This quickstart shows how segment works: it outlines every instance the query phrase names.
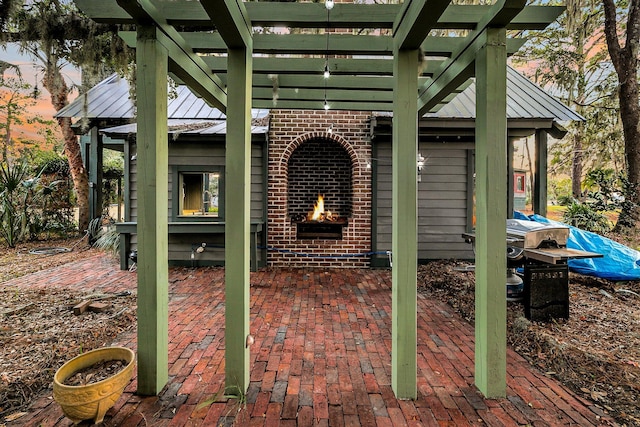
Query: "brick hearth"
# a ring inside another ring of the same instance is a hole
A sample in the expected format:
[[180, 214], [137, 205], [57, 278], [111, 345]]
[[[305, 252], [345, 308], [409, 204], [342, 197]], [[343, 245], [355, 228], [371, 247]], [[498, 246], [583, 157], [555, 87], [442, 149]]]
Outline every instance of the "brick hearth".
[[[369, 265], [369, 257], [348, 257], [348, 255], [366, 253], [371, 250], [371, 170], [366, 167], [371, 157], [369, 133], [369, 112], [271, 110], [269, 145], [268, 216], [268, 246], [281, 250], [270, 251], [268, 265], [275, 266], [356, 267], [365, 267]], [[296, 224], [292, 220], [292, 215], [305, 213], [313, 207], [313, 202], [317, 197], [317, 186], [310, 184], [325, 181], [326, 192], [336, 192], [332, 195], [326, 194], [329, 210], [335, 210], [341, 217], [348, 217], [348, 225], [344, 227], [341, 240], [297, 240]], [[302, 153], [313, 150], [320, 158], [336, 160], [330, 165], [321, 165], [314, 173], [312, 165], [299, 161]], [[299, 185], [301, 180], [304, 188], [289, 198], [290, 186]], [[350, 165], [350, 171], [340, 168], [335, 164]], [[308, 257], [280, 251], [288, 251], [312, 255]], [[351, 184], [344, 186], [344, 180], [350, 176]], [[290, 169], [292, 155], [294, 168]], [[308, 173], [307, 179], [301, 179]], [[326, 179], [330, 173], [332, 179]]]

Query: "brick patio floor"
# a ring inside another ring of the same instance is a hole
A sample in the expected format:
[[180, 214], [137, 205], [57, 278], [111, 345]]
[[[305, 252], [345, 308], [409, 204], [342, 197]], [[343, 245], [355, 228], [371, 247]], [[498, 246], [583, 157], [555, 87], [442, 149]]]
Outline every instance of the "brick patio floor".
[[[391, 387], [391, 305], [390, 272], [381, 270], [268, 269], [251, 274], [251, 333], [256, 337], [251, 349], [251, 380], [245, 402], [220, 400], [201, 407], [224, 386], [224, 316], [223, 269], [177, 269], [170, 270], [169, 367], [170, 381], [158, 397], [135, 396], [135, 378], [105, 418], [104, 426], [346, 426], [455, 426], [478, 425], [501, 426], [573, 426], [616, 425], [599, 409], [536, 370], [512, 350], [508, 350], [508, 397], [504, 399], [484, 399], [474, 386], [474, 329], [446, 305], [418, 295], [418, 399], [414, 401], [396, 400]], [[94, 257], [8, 282], [28, 286], [57, 286], [105, 292], [135, 290], [136, 274], [119, 270], [114, 262], [100, 257]], [[39, 426], [71, 426], [49, 393], [34, 402], [28, 414], [10, 425]], [[114, 344], [136, 348], [135, 332], [120, 337]]]

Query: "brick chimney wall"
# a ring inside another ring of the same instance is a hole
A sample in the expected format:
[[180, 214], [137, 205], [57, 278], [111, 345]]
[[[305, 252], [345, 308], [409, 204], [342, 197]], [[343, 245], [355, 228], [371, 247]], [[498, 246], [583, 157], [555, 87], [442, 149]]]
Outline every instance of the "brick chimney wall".
[[[270, 110], [268, 185], [268, 246], [280, 251], [269, 250], [268, 261], [269, 266], [318, 267], [368, 267], [370, 256], [349, 256], [371, 252], [371, 169], [366, 167], [371, 158], [371, 148], [369, 134], [369, 112], [293, 110]], [[351, 211], [341, 240], [298, 240], [296, 225], [290, 216], [293, 207], [289, 207], [288, 190], [288, 174], [289, 159], [296, 149], [307, 142], [316, 143], [329, 140], [343, 148], [351, 163]], [[312, 256], [303, 256], [295, 255], [289, 252], [308, 254]]]

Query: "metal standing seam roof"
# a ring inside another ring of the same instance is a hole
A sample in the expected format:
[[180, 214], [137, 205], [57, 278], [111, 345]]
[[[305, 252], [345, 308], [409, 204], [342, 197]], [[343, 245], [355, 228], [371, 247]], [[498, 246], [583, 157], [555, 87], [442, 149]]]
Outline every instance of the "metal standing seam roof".
[[[507, 119], [551, 119], [557, 122], [562, 123], [573, 121], [585, 121], [586, 119], [569, 108], [511, 67], [507, 67]], [[475, 83], [473, 83], [436, 113], [428, 113], [423, 117], [436, 118], [460, 118], [475, 119]]]
[[[168, 124], [168, 134], [176, 137], [180, 135], [222, 135], [226, 134], [226, 120], [217, 121], [209, 120], [188, 119], [184, 120], [178, 119], [169, 119]], [[104, 134], [111, 136], [125, 136], [137, 133], [137, 123], [123, 125], [109, 128], [101, 129]], [[251, 125], [251, 134], [266, 134], [268, 131], [268, 126], [261, 126]]]
[[[84, 94], [79, 96], [65, 107], [56, 113], [55, 117], [65, 117], [78, 118], [85, 117], [89, 119], [135, 119], [133, 103], [130, 98], [130, 87], [128, 81], [115, 73], [99, 83]], [[227, 116], [218, 109], [210, 106], [202, 99], [193, 94], [186, 86], [182, 85], [176, 88], [175, 97], [170, 96], [167, 109], [169, 119], [225, 120]], [[265, 117], [269, 111], [265, 109], [252, 109], [252, 115], [254, 119]]]
[[[576, 113], [512, 68], [507, 68], [507, 119], [550, 119], [560, 123], [586, 120], [582, 116]], [[57, 113], [56, 117], [86, 117], [90, 119], [134, 119], [134, 108], [129, 96], [129, 85], [126, 79], [114, 74], [104, 80], [76, 99]], [[171, 97], [168, 102], [168, 119], [173, 120], [225, 120], [226, 116], [219, 110], [210, 106], [203, 100], [195, 95], [185, 86], [178, 86], [175, 97]], [[475, 84], [473, 83], [436, 113], [428, 113], [423, 117], [434, 118], [444, 118], [471, 119], [475, 118]], [[265, 117], [268, 113], [268, 109], [252, 109], [253, 119]], [[209, 133], [202, 130], [198, 131], [186, 131], [190, 133]], [[390, 113], [376, 113], [381, 117]]]

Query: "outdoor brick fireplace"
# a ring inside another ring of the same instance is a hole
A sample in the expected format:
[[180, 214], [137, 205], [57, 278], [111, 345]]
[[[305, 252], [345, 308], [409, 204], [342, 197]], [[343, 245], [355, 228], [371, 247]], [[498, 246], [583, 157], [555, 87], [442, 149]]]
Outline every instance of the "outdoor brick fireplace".
[[[368, 120], [370, 114], [360, 112], [271, 110], [269, 143], [268, 216], [268, 245], [278, 250], [269, 252], [269, 266], [366, 267], [369, 263], [369, 257], [350, 256], [371, 251], [371, 172], [367, 165], [371, 157]], [[314, 208], [323, 208], [323, 212], [312, 218]]]

